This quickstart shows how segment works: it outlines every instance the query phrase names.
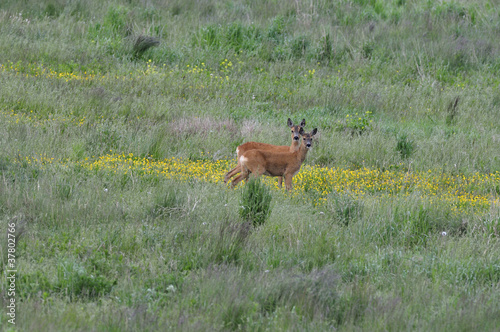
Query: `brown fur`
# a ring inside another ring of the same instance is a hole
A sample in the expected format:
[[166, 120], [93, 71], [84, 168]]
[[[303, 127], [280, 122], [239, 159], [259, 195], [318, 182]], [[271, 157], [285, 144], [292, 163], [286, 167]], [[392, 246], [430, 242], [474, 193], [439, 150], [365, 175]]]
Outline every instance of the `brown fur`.
[[[231, 177], [241, 172], [241, 167], [239, 162], [241, 155], [248, 151], [257, 149], [262, 150], [280, 152], [293, 152], [298, 150], [300, 146], [300, 133], [301, 129], [305, 126], [305, 119], [303, 119], [300, 125], [294, 125], [289, 117], [287, 124], [291, 130], [291, 134], [292, 142], [290, 146], [280, 146], [257, 142], [247, 142], [237, 147], [237, 157], [238, 163], [236, 167], [231, 170], [225, 175], [224, 182], [227, 183]], [[278, 184], [281, 189], [282, 186], [282, 178], [280, 175], [278, 178]]]
[[250, 150], [242, 154], [239, 161], [241, 172], [231, 183], [232, 187], [236, 186], [240, 181], [248, 179], [251, 172], [256, 178], [261, 175], [274, 176], [281, 176], [285, 178], [285, 188], [290, 191], [292, 188], [292, 180], [294, 175], [298, 173], [308, 151], [312, 147], [313, 137], [317, 132], [316, 128], [309, 133], [304, 133], [301, 128], [302, 143], [297, 151], [291, 152], [281, 152], [265, 150]]

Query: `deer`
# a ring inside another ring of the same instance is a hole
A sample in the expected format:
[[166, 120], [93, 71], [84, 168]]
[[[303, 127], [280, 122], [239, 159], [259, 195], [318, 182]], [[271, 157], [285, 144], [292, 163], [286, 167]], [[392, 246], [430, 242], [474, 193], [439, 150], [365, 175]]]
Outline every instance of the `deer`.
[[[291, 134], [292, 142], [290, 146], [279, 146], [265, 143], [255, 142], [247, 142], [237, 147], [236, 151], [238, 163], [236, 167], [231, 170], [226, 174], [224, 179], [224, 183], [227, 183], [231, 177], [241, 172], [239, 160], [242, 154], [243, 154], [247, 151], [256, 149], [261, 150], [266, 150], [280, 152], [293, 152], [298, 150], [300, 146], [300, 131], [306, 123], [304, 118], [299, 125], [294, 125], [291, 119], [288, 118], [287, 124], [291, 130]], [[280, 175], [278, 178], [278, 185], [280, 189], [282, 186], [282, 178]]]
[[231, 187], [234, 188], [240, 181], [249, 179], [250, 172], [255, 178], [262, 175], [273, 176], [280, 176], [285, 178], [285, 187], [287, 191], [292, 191], [292, 179], [299, 171], [306, 157], [307, 153], [312, 148], [313, 138], [317, 132], [317, 128], [315, 128], [309, 133], [304, 132], [302, 127], [300, 133], [302, 137], [302, 143], [296, 151], [281, 152], [276, 150], [262, 150], [256, 149], [247, 151], [240, 156], [239, 163], [241, 170], [240, 174], [232, 180]]

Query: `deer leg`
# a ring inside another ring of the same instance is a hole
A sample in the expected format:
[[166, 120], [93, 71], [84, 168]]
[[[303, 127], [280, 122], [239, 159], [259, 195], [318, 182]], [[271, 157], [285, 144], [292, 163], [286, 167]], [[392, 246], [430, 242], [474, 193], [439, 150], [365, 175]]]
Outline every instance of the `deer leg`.
[[258, 169], [248, 168], [246, 164], [245, 166], [241, 165], [241, 173], [232, 181], [231, 186], [233, 189], [240, 181], [244, 180], [248, 181], [249, 177], [252, 176], [252, 178], [257, 178], [264, 174], [265, 170], [266, 169], [261, 169], [260, 167], [256, 168]]
[[279, 188], [282, 188], [283, 177], [282, 176], [278, 176], [278, 184]]
[[232, 177], [238, 173], [241, 172], [241, 166], [238, 164], [236, 167], [231, 170], [226, 174], [224, 179], [224, 183], [227, 183], [231, 177]]
[[231, 184], [231, 188], [233, 188], [240, 182], [244, 179], [247, 180], [249, 176], [249, 171], [240, 166], [241, 173], [240, 171], [240, 173], [237, 177], [232, 180]]
[[[243, 174], [240, 174], [232, 180], [231, 184], [231, 188], [233, 188], [240, 182], [244, 179], [245, 179], [245, 177]], [[246, 177], [247, 179], [248, 177], [248, 176]]]
[[284, 175], [285, 179], [285, 186], [286, 190], [291, 191], [292, 189], [292, 184], [293, 174], [289, 173]]

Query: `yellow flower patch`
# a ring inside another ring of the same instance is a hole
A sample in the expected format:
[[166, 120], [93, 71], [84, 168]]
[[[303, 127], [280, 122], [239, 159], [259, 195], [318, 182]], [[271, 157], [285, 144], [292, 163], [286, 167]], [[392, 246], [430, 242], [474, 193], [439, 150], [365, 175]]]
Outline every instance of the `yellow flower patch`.
[[[477, 173], [470, 176], [444, 174], [440, 172], [408, 172], [388, 170], [384, 171], [366, 168], [353, 170], [305, 165], [294, 178], [293, 191], [289, 195], [293, 197], [299, 197], [316, 206], [324, 205], [328, 201], [330, 193], [347, 192], [355, 198], [360, 199], [371, 197], [406, 197], [412, 195], [417, 195], [431, 202], [440, 202], [450, 206], [452, 211], [457, 212], [473, 210], [479, 212], [485, 212], [493, 205], [499, 205], [498, 195], [496, 191], [500, 178], [500, 173], [484, 174]], [[177, 158], [169, 158], [161, 160], [155, 160], [148, 158], [137, 157], [131, 154], [109, 154], [93, 160], [74, 161], [59, 161], [48, 158], [25, 158], [28, 162], [42, 165], [57, 164], [68, 166], [78, 166], [89, 170], [109, 172], [119, 174], [127, 174], [131, 173], [135, 176], [155, 176], [184, 182], [193, 180], [219, 184], [223, 183], [224, 174], [236, 165], [232, 160], [193, 160]], [[276, 191], [279, 190], [276, 179], [264, 177], [264, 181]]]

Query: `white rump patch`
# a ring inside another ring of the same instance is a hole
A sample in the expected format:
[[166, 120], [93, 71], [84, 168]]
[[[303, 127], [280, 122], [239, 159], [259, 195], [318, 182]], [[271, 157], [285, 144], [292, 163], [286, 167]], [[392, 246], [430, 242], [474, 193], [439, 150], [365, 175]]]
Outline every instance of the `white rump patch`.
[[241, 164], [242, 163], [246, 163], [248, 160], [249, 159], [243, 156], [241, 156], [239, 160]]
[[239, 148], [237, 146], [236, 152], [238, 156], [239, 153]]

